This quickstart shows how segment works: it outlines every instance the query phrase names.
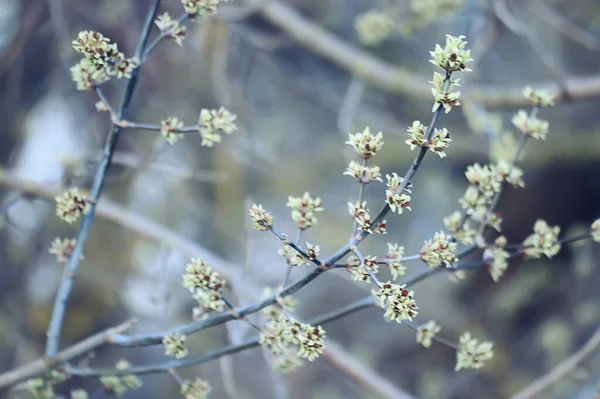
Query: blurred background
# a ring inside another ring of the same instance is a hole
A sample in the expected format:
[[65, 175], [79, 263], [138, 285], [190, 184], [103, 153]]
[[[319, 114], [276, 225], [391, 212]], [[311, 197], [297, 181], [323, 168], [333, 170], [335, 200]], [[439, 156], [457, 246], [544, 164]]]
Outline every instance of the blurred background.
[[[525, 171], [525, 189], [507, 189], [498, 208], [504, 215], [503, 232], [511, 243], [521, 243], [539, 217], [561, 227], [561, 236], [583, 232], [600, 214], [600, 102], [600, 3], [594, 0], [451, 1], [450, 12], [419, 15], [408, 1], [390, 0], [238, 0], [222, 5], [219, 16], [190, 24], [183, 48], [165, 40], [145, 63], [131, 107], [130, 120], [153, 124], [175, 115], [190, 125], [196, 123], [200, 109], [225, 106], [238, 116], [239, 130], [212, 149], [200, 146], [200, 137], [191, 134], [172, 147], [157, 132], [124, 130], [102, 196], [107, 200], [94, 225], [67, 312], [62, 346], [134, 317], [141, 321], [129, 332], [153, 332], [191, 321], [192, 299], [181, 284], [181, 275], [190, 256], [200, 255], [241, 277], [233, 287], [233, 298], [241, 304], [256, 300], [263, 287], [275, 287], [285, 277], [286, 265], [274, 236], [252, 230], [246, 213], [252, 203], [260, 203], [274, 215], [279, 230], [295, 236], [295, 226], [285, 205], [289, 195], [299, 196], [306, 191], [323, 199], [325, 210], [303, 240], [319, 244], [326, 257], [348, 242], [352, 227], [346, 203], [357, 199], [358, 185], [343, 173], [355, 154], [345, 143], [348, 134], [370, 129], [383, 132], [385, 147], [372, 161], [386, 173], [404, 174], [415, 156], [404, 143], [412, 120], [430, 121], [432, 100], [428, 83], [434, 70], [427, 53], [448, 34], [465, 34], [474, 53], [474, 72], [462, 75], [463, 106], [439, 121], [453, 133], [447, 159], [428, 154], [414, 181], [412, 212], [388, 216], [388, 235], [373, 237], [363, 244], [362, 254], [385, 255], [387, 242], [401, 243], [409, 255], [418, 253], [424, 241], [443, 228], [443, 218], [454, 211], [468, 183], [463, 174], [467, 164], [488, 162], [500, 143], [516, 139], [509, 119], [523, 103], [519, 93], [526, 84], [567, 89], [559, 106], [538, 113], [551, 124], [548, 140], [529, 142], [519, 166]], [[0, 0], [0, 372], [40, 357], [62, 268], [48, 251], [54, 237], [72, 237], [77, 230], [56, 218], [52, 195], [68, 183], [89, 188], [110, 124], [107, 114], [95, 112], [96, 94], [76, 91], [68, 69], [80, 59], [69, 45], [80, 30], [97, 30], [114, 41], [129, 57], [133, 54], [149, 1]], [[455, 351], [435, 342], [429, 350], [415, 343], [415, 332], [395, 323], [386, 323], [378, 309], [366, 309], [326, 325], [327, 337], [348, 355], [398, 388], [420, 398], [506, 398], [561, 362], [586, 342], [600, 324], [600, 245], [585, 241], [567, 246], [553, 260], [515, 261], [497, 284], [484, 269], [472, 272], [456, 283], [442, 273], [414, 286], [420, 309], [417, 324], [434, 318], [442, 328], [441, 336], [455, 341], [464, 330], [495, 343], [495, 357], [483, 370], [454, 372]], [[215, 398], [378, 398], [373, 389], [350, 376], [326, 356], [286, 376], [272, 372], [268, 357], [258, 348], [180, 371], [183, 377], [208, 379]], [[371, 287], [351, 282], [343, 269], [326, 273], [294, 296], [299, 302], [298, 317], [308, 319], [368, 295]], [[546, 398], [594, 398], [600, 382], [600, 354], [594, 354], [540, 396]], [[198, 354], [252, 337], [255, 332], [241, 321], [205, 330], [187, 339], [191, 354]], [[165, 360], [161, 346], [138, 349], [102, 347], [82, 361], [110, 368], [121, 356], [138, 365]], [[396, 21], [386, 40], [366, 46], [355, 29], [355, 18], [371, 9], [383, 10]], [[126, 394], [126, 398], [178, 398], [179, 385], [168, 373], [143, 377], [144, 387]], [[97, 379], [72, 379], [56, 387], [61, 395], [82, 386], [92, 392], [101, 386]], [[373, 213], [383, 202], [385, 185], [371, 183], [365, 192]], [[125, 81], [115, 79], [103, 87], [113, 106], [117, 106]], [[160, 8], [176, 17], [182, 12], [179, 0], [163, 0]], [[407, 263], [409, 277], [428, 267], [415, 261]], [[19, 390], [8, 396], [26, 398], [28, 394]], [[293, 269], [293, 279], [310, 270]]]

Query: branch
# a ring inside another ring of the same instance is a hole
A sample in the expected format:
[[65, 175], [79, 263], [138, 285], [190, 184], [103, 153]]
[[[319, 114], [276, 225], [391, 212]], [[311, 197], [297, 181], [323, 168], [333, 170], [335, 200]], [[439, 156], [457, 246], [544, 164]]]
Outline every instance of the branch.
[[[351, 74], [382, 90], [394, 92], [427, 100], [431, 98], [429, 78], [384, 61], [357, 47], [339, 38], [303, 16], [289, 6], [277, 0], [272, 0], [259, 11], [270, 22], [279, 28], [300, 45], [346, 70]], [[463, 94], [466, 99], [490, 108], [524, 107], [528, 102], [522, 95], [522, 83], [514, 87], [487, 85], [474, 86]], [[600, 74], [593, 75], [569, 77], [564, 80], [564, 87], [569, 99], [583, 100], [600, 96]], [[562, 94], [561, 87], [554, 82], [543, 82], [535, 85], [535, 90], [546, 90], [551, 93]]]
[[[90, 377], [95, 376], [118, 375], [133, 374], [137, 375], [159, 373], [174, 369], [205, 363], [209, 361], [217, 359], [223, 356], [235, 353], [261, 345], [257, 337], [246, 341], [238, 345], [231, 346], [224, 348], [198, 356], [190, 356], [180, 360], [172, 360], [144, 366], [135, 366], [125, 370], [109, 369], [94, 369], [87, 367], [78, 367], [70, 365], [66, 366], [66, 372], [73, 375]], [[338, 319], [350, 314], [374, 305], [373, 297], [369, 296], [339, 309], [313, 319], [308, 322], [312, 325], [321, 325]]]
[[582, 348], [566, 359], [549, 372], [539, 378], [509, 399], [528, 399], [534, 397], [564, 377], [579, 365], [590, 355], [597, 350], [600, 345], [600, 328], [598, 328]]
[[[75, 238], [76, 242], [71, 258], [65, 268], [56, 297], [47, 334], [45, 355], [50, 358], [54, 358], [58, 352], [60, 343], [61, 331], [68, 301], [74, 281], [74, 277], [78, 270], [86, 241], [94, 221], [96, 204], [101, 195], [107, 171], [110, 166], [119, 136], [120, 128], [113, 124], [108, 135], [104, 149], [104, 156], [97, 169], [90, 193], [91, 206], [89, 211], [83, 218], [78, 232]], [[138, 79], [143, 63], [140, 63], [138, 67], [133, 70], [124, 91], [118, 113], [118, 118], [122, 119], [127, 116], [131, 100], [136, 87]], [[152, 0], [142, 33], [135, 54], [136, 59], [142, 59], [156, 13], [157, 13], [160, 0]]]
[[22, 366], [0, 375], [0, 389], [4, 388], [35, 376], [41, 374], [54, 364], [61, 362], [65, 362], [84, 354], [106, 343], [111, 341], [111, 337], [116, 334], [119, 334], [130, 328], [136, 321], [130, 320], [118, 326], [102, 331], [79, 342], [60, 352], [51, 360], [45, 358], [41, 358]]

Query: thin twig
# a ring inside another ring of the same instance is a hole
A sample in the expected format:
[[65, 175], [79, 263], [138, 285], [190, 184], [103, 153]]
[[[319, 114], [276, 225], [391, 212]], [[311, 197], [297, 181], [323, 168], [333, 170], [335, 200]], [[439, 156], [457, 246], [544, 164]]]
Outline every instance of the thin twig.
[[553, 369], [546, 374], [542, 376], [509, 399], [528, 399], [533, 398], [549, 387], [563, 378], [571, 372], [585, 360], [589, 356], [599, 349], [600, 345], [600, 328], [598, 328], [582, 348], [560, 363]]
[[[113, 124], [108, 135], [104, 149], [104, 157], [97, 169], [90, 193], [90, 210], [83, 218], [78, 232], [75, 238], [76, 242], [72, 255], [64, 271], [55, 301], [47, 334], [45, 355], [50, 358], [54, 358], [58, 352], [60, 343], [61, 332], [67, 304], [72, 288], [75, 276], [78, 271], [84, 248], [95, 217], [96, 204], [101, 196], [107, 171], [110, 166], [112, 158], [119, 136], [120, 128]], [[137, 58], [141, 59], [147, 44], [152, 25], [161, 0], [152, 0], [135, 54]], [[128, 81], [119, 107], [118, 114], [119, 120], [127, 117], [129, 106], [138, 81], [138, 77], [143, 64], [141, 64], [131, 72], [131, 77]]]
[[[116, 375], [134, 374], [138, 375], [164, 372], [170, 369], [175, 369], [205, 363], [212, 360], [258, 346], [260, 345], [257, 337], [246, 341], [238, 345], [231, 346], [201, 355], [197, 356], [190, 356], [183, 359], [164, 362], [143, 366], [134, 366], [125, 370], [109, 369], [93, 369], [89, 367], [81, 367], [70, 365], [65, 366], [65, 370], [68, 374], [80, 376], [93, 376]], [[357, 301], [334, 311], [318, 317], [309, 321], [310, 325], [321, 325], [341, 318], [347, 315], [369, 307], [374, 304], [372, 296]]]

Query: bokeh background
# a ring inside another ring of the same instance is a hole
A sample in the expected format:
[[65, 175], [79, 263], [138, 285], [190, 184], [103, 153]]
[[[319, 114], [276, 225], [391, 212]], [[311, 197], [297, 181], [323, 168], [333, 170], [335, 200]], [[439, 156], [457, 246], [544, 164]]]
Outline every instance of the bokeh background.
[[[389, 234], [365, 241], [362, 253], [384, 256], [387, 242], [399, 242], [412, 255], [443, 226], [442, 218], [458, 208], [457, 201], [467, 187], [464, 168], [473, 162], [487, 163], [495, 134], [513, 130], [509, 119], [522, 103], [485, 101], [514, 88], [517, 94], [526, 84], [560, 87], [576, 82], [578, 88], [557, 107], [539, 113], [552, 124], [548, 140], [529, 142], [519, 164], [525, 171], [526, 189], [507, 190], [500, 204], [508, 241], [518, 243], [528, 236], [536, 219], [543, 218], [565, 235], [579, 233], [600, 216], [600, 133], [599, 129], [600, 5], [594, 0], [465, 1], [449, 18], [431, 21], [407, 34], [400, 29], [378, 47], [363, 47], [353, 26], [356, 16], [372, 8], [391, 10], [399, 27], [412, 18], [405, 1], [349, 0], [239, 1], [223, 5], [220, 16], [189, 25], [184, 47], [164, 41], [145, 63], [129, 119], [154, 124], [174, 115], [193, 125], [201, 108], [227, 107], [237, 114], [240, 130], [212, 149], [200, 146], [200, 138], [192, 134], [172, 147], [156, 132], [127, 130], [122, 133], [103, 197], [111, 202], [95, 222], [72, 295], [64, 329], [63, 346], [135, 316], [141, 321], [131, 331], [154, 332], [190, 321], [193, 301], [181, 284], [181, 274], [190, 254], [204, 255], [242, 273], [233, 295], [239, 304], [257, 300], [256, 287], [273, 287], [282, 281], [286, 269], [277, 238], [251, 229], [246, 210], [256, 201], [272, 212], [281, 232], [296, 233], [286, 205], [288, 195], [300, 196], [305, 190], [323, 199], [325, 208], [317, 226], [303, 237], [329, 255], [346, 243], [353, 227], [345, 203], [355, 200], [359, 187], [343, 172], [354, 155], [345, 143], [347, 135], [369, 127], [384, 134], [385, 147], [373, 160], [385, 172], [403, 175], [415, 156], [404, 143], [407, 127], [414, 119], [429, 121], [432, 103], [427, 83], [433, 72], [428, 52], [448, 34], [465, 34], [474, 51], [475, 71], [462, 77], [466, 114], [460, 109], [443, 116], [440, 123], [451, 131], [453, 140], [445, 160], [429, 154], [414, 181], [412, 212], [388, 216]], [[62, 271], [47, 250], [55, 236], [71, 237], [76, 231], [57, 218], [48, 195], [66, 183], [89, 187], [110, 123], [106, 114], [94, 111], [95, 94], [76, 91], [68, 69], [79, 59], [69, 45], [80, 30], [94, 29], [113, 39], [125, 53], [132, 55], [149, 1], [0, 0], [0, 190], [3, 222], [0, 231], [0, 368], [2, 372], [41, 356], [55, 293]], [[463, 330], [495, 343], [496, 357], [482, 370], [454, 373], [455, 351], [436, 343], [428, 350], [415, 343], [414, 332], [400, 325], [385, 322], [379, 309], [366, 309], [326, 325], [327, 337], [342, 351], [395, 386], [419, 398], [506, 398], [561, 362], [584, 344], [600, 324], [600, 246], [588, 241], [567, 246], [553, 260], [514, 261], [498, 284], [482, 269], [455, 283], [442, 273], [414, 287], [420, 311], [417, 323], [436, 319], [445, 338], [456, 340]], [[371, 387], [352, 378], [325, 357], [285, 377], [273, 372], [263, 352], [259, 348], [180, 371], [187, 378], [199, 376], [211, 382], [214, 398], [377, 398]], [[298, 316], [307, 319], [366, 296], [371, 288], [351, 282], [343, 269], [326, 273], [294, 296], [299, 300]], [[592, 353], [578, 368], [543, 393], [543, 398], [593, 398], [600, 381], [600, 355]], [[289, 13], [342, 40], [357, 56], [343, 64], [317, 50], [321, 40], [297, 40], [285, 18]], [[240, 321], [206, 330], [187, 339], [191, 353], [200, 353], [251, 337], [254, 331]], [[138, 365], [164, 360], [163, 348], [119, 349], [104, 347], [82, 360], [96, 366], [110, 366], [122, 356]], [[169, 374], [145, 376], [143, 389], [127, 392], [126, 398], [178, 398], [179, 386]], [[406, 72], [395, 86], [387, 87], [375, 76], [362, 73], [368, 56]], [[101, 386], [96, 379], [72, 379], [56, 388], [61, 394], [81, 385], [93, 393]], [[365, 195], [374, 210], [383, 202], [384, 185], [371, 184]], [[124, 84], [115, 80], [104, 86], [109, 99], [116, 106]], [[164, 0], [161, 9], [180, 15], [180, 1]], [[487, 113], [495, 120], [481, 129], [472, 122]], [[427, 267], [417, 261], [408, 263], [408, 276]], [[22, 390], [6, 397], [29, 397]], [[293, 278], [308, 271], [297, 268]]]

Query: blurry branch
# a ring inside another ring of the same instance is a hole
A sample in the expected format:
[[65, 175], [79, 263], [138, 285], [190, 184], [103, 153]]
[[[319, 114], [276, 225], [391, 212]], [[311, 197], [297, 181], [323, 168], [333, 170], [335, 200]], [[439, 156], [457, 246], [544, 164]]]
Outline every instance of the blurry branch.
[[553, 8], [539, 0], [534, 0], [525, 3], [536, 15], [538, 17], [570, 39], [578, 43], [591, 50], [596, 50], [600, 49], [600, 40], [596, 37], [573, 23], [563, 16], [556, 12]]
[[[238, 273], [235, 265], [226, 261], [211, 251], [199, 245], [192, 240], [151, 220], [145, 218], [126, 209], [106, 198], [102, 198], [97, 202], [96, 211], [98, 216], [122, 226], [137, 233], [141, 236], [165, 245], [181, 252], [190, 257], [202, 257], [225, 277], [233, 280]], [[52, 201], [60, 191], [31, 180], [25, 180], [12, 176], [0, 167], [0, 184]]]
[[65, 362], [82, 355], [106, 343], [109, 343], [112, 335], [121, 333], [130, 328], [135, 322], [135, 320], [130, 320], [118, 326], [102, 331], [71, 346], [57, 354], [54, 359], [41, 358], [25, 365], [2, 374], [0, 374], [0, 389], [30, 378], [37, 375], [41, 374], [49, 368], [58, 363]]
[[[208, 170], [194, 170], [158, 162], [150, 162], [147, 166], [149, 169], [164, 173], [170, 176], [182, 179], [189, 179], [204, 183], [221, 183], [226, 181], [230, 178], [227, 173]], [[115, 152], [113, 156], [113, 164], [136, 168], [141, 165], [143, 159], [140, 155], [128, 152]], [[97, 162], [101, 160], [102, 154], [91, 154], [85, 158]]]
[[[87, 367], [67, 366], [66, 371], [70, 374], [80, 376], [97, 376], [112, 375], [135, 374], [147, 374], [158, 373], [174, 369], [205, 363], [209, 361], [217, 359], [223, 356], [233, 354], [248, 349], [259, 346], [259, 341], [257, 337], [246, 341], [240, 344], [227, 347], [198, 356], [191, 356], [178, 360], [172, 360], [144, 366], [134, 366], [126, 370], [108, 369], [94, 369]], [[334, 311], [313, 319], [308, 322], [314, 325], [324, 324], [339, 319], [347, 315], [374, 305], [374, 300], [372, 296], [352, 303]]]
[[414, 397], [400, 390], [392, 384], [389, 380], [381, 378], [379, 375], [361, 361], [342, 350], [340, 346], [330, 340], [326, 340], [325, 348], [322, 356], [329, 362], [337, 368], [342, 371], [353, 380], [370, 391], [375, 393], [382, 398], [397, 399], [414, 399]]
[[[104, 148], [104, 156], [97, 169], [89, 195], [90, 201], [90, 208], [88, 213], [83, 216], [78, 232], [75, 237], [76, 243], [73, 249], [72, 256], [65, 268], [57, 293], [48, 330], [45, 353], [47, 357], [53, 358], [58, 353], [62, 328], [68, 300], [73, 286], [74, 277], [78, 270], [86, 242], [94, 220], [96, 204], [100, 198], [104, 184], [105, 178], [113, 156], [119, 136], [120, 128], [112, 124]], [[146, 53], [146, 48], [153, 25], [154, 19], [158, 11], [160, 0], [152, 0], [135, 53], [135, 59], [144, 60]], [[119, 119], [126, 118], [129, 110], [129, 106], [135, 90], [143, 63], [141, 61], [139, 66], [132, 71], [131, 76], [126, 85], [117, 114]]]
[[0, 59], [0, 78], [6, 74], [20, 55], [24, 53], [23, 49], [34, 32], [39, 26], [38, 22], [42, 16], [45, 8], [46, 1], [42, 0], [34, 0], [26, 9], [23, 17], [19, 24], [19, 28], [11, 43], [8, 46], [2, 53]]
[[582, 363], [585, 359], [596, 351], [597, 351], [600, 346], [600, 328], [598, 328], [582, 348], [566, 359], [549, 372], [539, 378], [512, 397], [510, 399], [527, 399], [532, 398], [539, 394], [550, 386], [566, 376]]
[[[427, 100], [431, 99], [430, 86], [427, 82], [429, 78], [403, 68], [390, 64], [339, 38], [303, 16], [289, 6], [277, 0], [271, 0], [260, 12], [264, 17], [298, 43], [322, 57], [345, 69], [354, 76], [380, 89]], [[527, 105], [527, 101], [522, 95], [522, 83], [512, 88], [494, 85], [479, 85], [465, 91], [464, 98], [489, 108], [516, 107]], [[564, 85], [570, 99], [585, 99], [600, 96], [600, 74], [594, 75], [570, 77], [565, 78]], [[545, 90], [555, 94], [561, 94], [561, 87], [555, 83], [545, 82], [533, 86], [537, 90]]]
[[[563, 101], [569, 99], [570, 94], [567, 86], [565, 73], [558, 68], [551, 52], [547, 50], [544, 44], [530, 26], [518, 20], [509, 10], [507, 4], [508, 0], [494, 0], [493, 6], [496, 15], [508, 29], [517, 35], [524, 37], [532, 49], [537, 55], [555, 78], [557, 84], [560, 89], [560, 97]], [[526, 0], [524, 3], [528, 3]]]

